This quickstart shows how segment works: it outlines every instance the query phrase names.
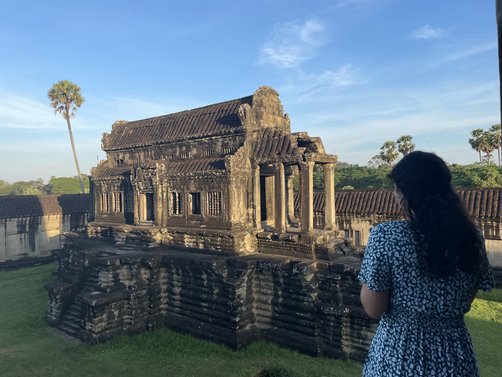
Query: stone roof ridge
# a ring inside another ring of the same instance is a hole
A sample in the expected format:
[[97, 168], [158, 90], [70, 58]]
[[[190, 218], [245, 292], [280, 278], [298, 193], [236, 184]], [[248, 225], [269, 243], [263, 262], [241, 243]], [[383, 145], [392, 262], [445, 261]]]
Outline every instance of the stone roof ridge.
[[[393, 189], [359, 189], [357, 190], [335, 190], [335, 200], [337, 213], [349, 213], [363, 215], [383, 215], [395, 217], [402, 214], [394, 198]], [[496, 188], [465, 188], [455, 189], [460, 199], [468, 213], [475, 219], [488, 219], [497, 220], [502, 218], [502, 187]], [[318, 201], [319, 205], [317, 210], [321, 211], [324, 207], [324, 193], [319, 191], [315, 191], [314, 195], [320, 197]]]
[[254, 95], [248, 96], [191, 109], [160, 116], [125, 122], [118, 122], [112, 129], [111, 133], [103, 133], [102, 146], [104, 151], [118, 150], [149, 146], [179, 141], [213, 136], [226, 135], [244, 131], [243, 125], [239, 116], [239, 109], [243, 104], [252, 105]]
[[64, 194], [60, 195], [43, 195], [37, 196], [33, 195], [17, 196], [0, 196], [0, 219], [7, 219], [56, 215], [78, 214], [89, 213], [91, 209], [91, 199], [90, 194]]
[[[150, 121], [168, 117], [173, 117], [181, 115], [187, 115], [194, 114], [203, 110], [212, 108], [214, 109], [223, 105], [238, 102], [241, 104], [246, 103], [251, 104], [252, 102], [253, 95], [250, 95], [239, 98], [202, 106], [200, 107], [183, 110], [172, 113], [156, 116], [135, 120], [129, 121], [125, 121], [125, 123], [121, 123], [120, 126], [125, 124], [129, 126], [144, 127], [151, 127], [151, 124], [145, 125], [139, 125], [135, 123]], [[123, 120], [119, 122], [124, 122]]]

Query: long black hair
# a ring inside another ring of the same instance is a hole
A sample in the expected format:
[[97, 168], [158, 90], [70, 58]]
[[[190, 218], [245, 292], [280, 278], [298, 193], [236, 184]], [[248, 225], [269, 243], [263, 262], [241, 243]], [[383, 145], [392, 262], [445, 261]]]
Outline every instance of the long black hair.
[[451, 184], [451, 173], [445, 162], [435, 154], [418, 151], [407, 154], [394, 168], [389, 176], [403, 197], [402, 207], [410, 222], [418, 248], [419, 261], [424, 271], [436, 277], [445, 277], [453, 274], [459, 269], [464, 272], [475, 273], [481, 269], [481, 259], [482, 241], [479, 232], [465, 209]]

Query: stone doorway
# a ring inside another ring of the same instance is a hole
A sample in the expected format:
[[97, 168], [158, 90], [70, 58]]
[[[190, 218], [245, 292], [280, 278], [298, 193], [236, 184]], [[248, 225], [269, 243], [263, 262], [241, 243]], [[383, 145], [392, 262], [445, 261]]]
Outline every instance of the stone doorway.
[[261, 221], [266, 223], [268, 225], [273, 226], [274, 224], [275, 205], [274, 200], [275, 184], [273, 176], [260, 176], [260, 203]]
[[144, 193], [142, 194], [141, 195], [141, 221], [153, 222], [154, 220], [154, 202], [153, 193]]

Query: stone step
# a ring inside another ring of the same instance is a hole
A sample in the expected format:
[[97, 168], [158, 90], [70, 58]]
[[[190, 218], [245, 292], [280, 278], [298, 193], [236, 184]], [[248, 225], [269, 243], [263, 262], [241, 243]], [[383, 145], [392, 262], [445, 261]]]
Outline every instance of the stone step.
[[57, 326], [58, 329], [62, 331], [68, 335], [75, 337], [77, 337], [77, 336], [81, 329], [79, 325], [73, 322], [69, 322], [64, 320]]

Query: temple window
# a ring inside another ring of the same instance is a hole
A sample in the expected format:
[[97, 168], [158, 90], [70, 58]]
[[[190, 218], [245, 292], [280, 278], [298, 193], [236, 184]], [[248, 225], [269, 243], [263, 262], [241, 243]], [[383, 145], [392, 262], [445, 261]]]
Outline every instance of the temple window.
[[113, 206], [112, 211], [115, 212], [123, 212], [123, 196], [122, 192], [115, 192], [112, 194], [113, 202]]
[[178, 215], [183, 214], [182, 206], [183, 202], [182, 193], [180, 192], [171, 192], [171, 201], [172, 206], [171, 211], [172, 209], [172, 214]]
[[122, 165], [124, 164], [124, 160], [122, 159], [116, 159], [116, 165]]
[[128, 212], [132, 212], [133, 208], [133, 194], [132, 190], [126, 190], [124, 197], [125, 201], [125, 211]]
[[226, 148], [222, 148], [222, 154], [229, 154], [233, 152], [233, 148], [231, 147], [224, 147]]
[[211, 149], [207, 150], [204, 150], [202, 154], [204, 157], [208, 157], [214, 155], [215, 153], [215, 151]]
[[191, 205], [191, 214], [201, 214], [201, 196], [200, 192], [196, 192], [194, 193], [190, 193], [190, 197], [189, 197]]
[[357, 246], [361, 246], [361, 232], [357, 230], [355, 230], [354, 233], [354, 245]]
[[207, 214], [210, 216], [220, 216], [222, 212], [222, 192], [217, 191], [219, 192], [208, 192], [207, 195]]
[[110, 212], [110, 194], [105, 192], [101, 193], [101, 202], [100, 204], [101, 212]]

